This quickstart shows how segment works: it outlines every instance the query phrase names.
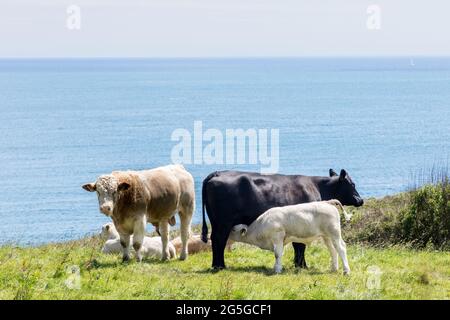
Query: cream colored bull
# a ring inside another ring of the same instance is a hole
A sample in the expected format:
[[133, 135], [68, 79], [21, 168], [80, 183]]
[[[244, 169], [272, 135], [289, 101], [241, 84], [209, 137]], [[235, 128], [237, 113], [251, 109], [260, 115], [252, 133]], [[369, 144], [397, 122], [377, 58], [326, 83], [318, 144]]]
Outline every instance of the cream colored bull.
[[111, 217], [120, 236], [120, 240], [123, 250], [123, 261], [129, 260], [131, 234], [133, 237], [133, 247], [136, 252], [136, 260], [141, 261], [143, 253], [141, 249], [147, 222], [158, 226], [162, 242], [162, 260], [167, 260], [170, 255], [168, 246], [169, 240], [169, 222], [173, 220], [174, 215], [178, 213], [180, 220], [180, 229], [182, 244], [182, 249], [180, 255], [180, 260], [186, 259], [188, 255], [187, 248], [191, 222], [195, 204], [194, 178], [182, 165], [169, 165], [149, 170], [137, 171], [115, 171], [110, 174], [100, 176], [95, 182], [86, 184], [82, 186], [86, 191], [97, 192], [100, 212]]
[[282, 271], [282, 258], [284, 245], [292, 242], [305, 243], [309, 243], [318, 238], [322, 238], [329, 250], [331, 255], [331, 267], [332, 271], [338, 271], [338, 254], [342, 261], [344, 274], [349, 274], [350, 270], [346, 253], [346, 245], [341, 236], [341, 231], [339, 209], [341, 209], [347, 221], [351, 218], [338, 200], [325, 201], [306, 203], [288, 206], [271, 208], [261, 215], [249, 226], [242, 224], [234, 226], [230, 234], [229, 239], [250, 244], [255, 245], [263, 249], [273, 251], [276, 259], [274, 270], [277, 274]]

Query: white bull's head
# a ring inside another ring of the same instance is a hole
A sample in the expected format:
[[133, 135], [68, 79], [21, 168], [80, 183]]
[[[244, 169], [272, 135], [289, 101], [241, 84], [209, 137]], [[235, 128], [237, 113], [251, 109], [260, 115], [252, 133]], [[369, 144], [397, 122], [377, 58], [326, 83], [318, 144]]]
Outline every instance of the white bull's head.
[[126, 190], [130, 188], [130, 184], [126, 182], [119, 182], [117, 178], [112, 175], [102, 175], [93, 183], [87, 183], [81, 187], [87, 191], [92, 192], [96, 191], [97, 193], [99, 204], [99, 211], [108, 216], [112, 216], [114, 210], [114, 206], [118, 197], [119, 193]]

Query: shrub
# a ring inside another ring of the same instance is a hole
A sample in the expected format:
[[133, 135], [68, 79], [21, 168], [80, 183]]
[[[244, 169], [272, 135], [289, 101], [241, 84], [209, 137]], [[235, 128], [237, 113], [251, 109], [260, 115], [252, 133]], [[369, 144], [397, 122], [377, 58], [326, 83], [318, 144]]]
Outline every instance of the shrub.
[[424, 186], [419, 189], [412, 191], [411, 195], [409, 208], [402, 212], [402, 216], [400, 228], [400, 232], [401, 240], [413, 243], [416, 246], [422, 248], [431, 244], [436, 248], [448, 247], [450, 244], [450, 185], [448, 179], [436, 185], [428, 185]]
[[433, 168], [427, 175], [422, 174], [410, 191], [393, 196], [389, 196], [381, 199], [369, 199], [364, 206], [353, 210], [355, 214], [350, 224], [343, 224], [344, 236], [349, 243], [365, 243], [377, 246], [404, 244], [417, 248], [430, 247], [436, 249], [450, 249], [450, 180], [447, 167], [439, 170]]

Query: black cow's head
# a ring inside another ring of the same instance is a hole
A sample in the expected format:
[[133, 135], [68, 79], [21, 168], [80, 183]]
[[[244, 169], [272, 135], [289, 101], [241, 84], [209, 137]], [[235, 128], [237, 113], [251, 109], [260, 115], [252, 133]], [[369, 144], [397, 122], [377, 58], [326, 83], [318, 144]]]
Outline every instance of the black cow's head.
[[358, 207], [363, 205], [364, 201], [363, 200], [356, 189], [355, 185], [351, 178], [346, 171], [342, 169], [339, 175], [332, 169], [330, 169], [329, 174], [331, 178], [336, 179], [333, 184], [335, 188], [334, 195], [336, 199], [340, 201], [344, 205], [349, 205]]

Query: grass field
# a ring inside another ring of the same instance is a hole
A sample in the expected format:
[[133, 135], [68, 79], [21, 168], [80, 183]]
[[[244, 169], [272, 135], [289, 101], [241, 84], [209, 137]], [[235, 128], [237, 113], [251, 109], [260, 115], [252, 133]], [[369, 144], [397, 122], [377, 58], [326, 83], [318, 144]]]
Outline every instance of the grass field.
[[142, 263], [130, 262], [122, 265], [119, 256], [109, 256], [100, 253], [101, 241], [97, 238], [88, 238], [84, 240], [62, 244], [52, 244], [34, 248], [23, 248], [4, 246], [0, 248], [0, 299], [450, 299], [450, 253], [441, 251], [419, 251], [403, 248], [388, 248], [378, 249], [356, 245], [348, 245], [348, 253], [352, 274], [348, 276], [329, 272], [329, 255], [324, 245], [316, 244], [307, 249], [307, 260], [311, 268], [299, 271], [292, 266], [293, 252], [292, 247], [286, 247], [283, 263], [285, 269], [281, 275], [272, 274], [274, 259], [272, 253], [242, 244], [236, 244], [232, 251], [226, 253], [227, 269], [216, 273], [210, 271], [211, 253], [207, 252], [191, 255], [187, 261], [176, 260], [165, 262], [148, 260]]
[[[77, 241], [33, 247], [0, 246], [0, 299], [345, 299], [450, 299], [450, 186], [447, 173], [444, 183], [379, 199], [367, 199], [364, 206], [359, 208], [347, 207], [355, 215], [349, 223], [343, 223], [343, 237], [347, 244], [349, 262], [352, 272], [350, 276], [329, 272], [330, 256], [324, 245], [316, 243], [306, 249], [306, 258], [309, 266], [309, 270], [297, 270], [293, 265], [293, 250], [290, 245], [286, 247], [283, 260], [284, 272], [278, 276], [272, 273], [274, 258], [273, 253], [243, 244], [235, 244], [232, 252], [226, 251], [227, 269], [216, 273], [211, 271], [211, 251], [191, 255], [187, 261], [176, 260], [165, 262], [150, 260], [139, 263], [133, 261], [123, 264], [119, 255], [105, 255], [99, 252], [103, 243], [99, 237], [90, 237]], [[194, 232], [199, 233], [200, 227], [195, 225]]]

